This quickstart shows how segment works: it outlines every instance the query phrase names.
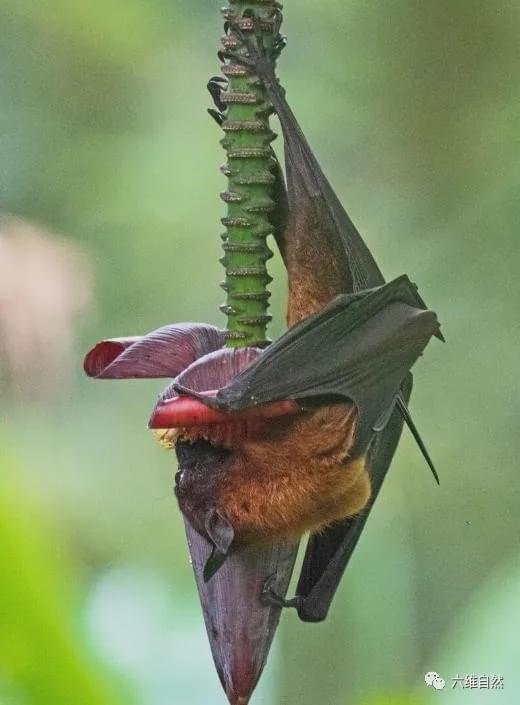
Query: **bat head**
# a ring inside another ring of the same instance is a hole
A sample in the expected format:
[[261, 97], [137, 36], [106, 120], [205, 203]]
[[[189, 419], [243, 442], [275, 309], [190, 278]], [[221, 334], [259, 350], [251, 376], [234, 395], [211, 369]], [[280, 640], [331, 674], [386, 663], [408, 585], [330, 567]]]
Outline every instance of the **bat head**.
[[368, 500], [370, 492], [364, 457], [354, 458], [350, 454], [355, 434], [357, 414], [355, 407], [345, 404], [334, 404], [271, 420], [262, 419], [261, 424], [252, 431], [248, 422], [226, 428], [227, 424], [181, 429], [175, 445], [179, 469], [176, 478], [175, 492], [182, 512], [194, 528], [209, 539], [222, 552], [232, 530], [236, 545], [275, 539], [294, 541], [307, 531], [315, 531], [362, 509]]
[[215, 510], [215, 499], [230, 462], [231, 450], [222, 446], [213, 445], [207, 440], [200, 438], [194, 442], [186, 441], [178, 441], [175, 446], [179, 469], [175, 476], [175, 494], [182, 512], [188, 519], [193, 527], [201, 533], [207, 533], [208, 520]]

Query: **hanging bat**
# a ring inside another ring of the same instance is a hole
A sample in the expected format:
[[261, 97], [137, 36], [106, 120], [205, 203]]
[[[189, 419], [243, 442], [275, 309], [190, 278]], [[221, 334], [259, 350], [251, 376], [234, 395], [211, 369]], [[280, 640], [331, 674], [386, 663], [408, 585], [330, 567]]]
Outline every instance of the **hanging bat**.
[[[286, 188], [282, 170], [273, 153], [276, 209], [273, 216], [274, 235], [288, 273], [287, 332], [267, 348], [224, 348], [226, 332], [201, 324], [170, 325], [141, 338], [112, 339], [99, 344], [85, 357], [86, 374], [100, 378], [173, 377], [153, 412], [150, 424], [176, 451], [179, 464], [175, 492], [188, 524], [214, 547], [204, 567], [204, 580], [209, 581], [239, 547], [289, 544], [310, 533], [295, 598], [288, 600], [276, 592], [277, 574], [264, 581], [262, 599], [269, 605], [296, 607], [302, 621], [323, 621], [383, 482], [406, 421], [437, 480], [435, 470], [407, 408], [412, 386], [411, 369], [433, 335], [443, 340], [435, 314], [429, 310], [406, 275], [385, 284], [381, 271], [332, 189], [311, 150], [275, 76], [274, 62], [283, 40], [279, 37], [270, 53], [263, 48], [261, 30], [246, 34], [230, 22], [231, 29], [243, 44], [233, 55], [263, 82], [271, 105], [258, 108], [275, 110], [284, 136]], [[218, 110], [209, 111], [220, 124], [225, 118], [225, 102], [220, 99], [223, 79], [212, 79], [209, 87]]]
[[[273, 55], [263, 48], [261, 30], [254, 37], [232, 27], [244, 44], [241, 50], [228, 55], [246, 65], [262, 82], [283, 129], [287, 190], [279, 163], [275, 162], [275, 237], [288, 272], [289, 290], [287, 320], [289, 331], [256, 357], [238, 350], [225, 354], [234, 356], [237, 374], [212, 397], [200, 392], [196, 375], [180, 375], [163, 396], [151, 424], [163, 427], [173, 422], [168, 399], [194, 398], [221, 415], [219, 425], [196, 425], [177, 432], [176, 447], [179, 464], [176, 492], [181, 508], [192, 525], [211, 538], [215, 548], [204, 575], [208, 581], [236, 545], [282, 539], [290, 541], [311, 532], [295, 597], [288, 601], [275, 593], [269, 580], [264, 587], [264, 599], [274, 604], [296, 607], [302, 621], [323, 621], [380, 489], [406, 421], [437, 480], [436, 472], [406, 406], [413, 386], [410, 370], [433, 334], [442, 339], [435, 314], [429, 311], [406, 275], [386, 284], [377, 264], [332, 189], [311, 150], [275, 76]], [[219, 111], [225, 107], [218, 94], [223, 80], [214, 78], [208, 85]], [[274, 407], [285, 404], [293, 413], [280, 417]], [[250, 427], [255, 416], [264, 416], [261, 426]], [[225, 118], [221, 112], [210, 111], [219, 123]], [[247, 426], [230, 422], [234, 419], [250, 419]]]

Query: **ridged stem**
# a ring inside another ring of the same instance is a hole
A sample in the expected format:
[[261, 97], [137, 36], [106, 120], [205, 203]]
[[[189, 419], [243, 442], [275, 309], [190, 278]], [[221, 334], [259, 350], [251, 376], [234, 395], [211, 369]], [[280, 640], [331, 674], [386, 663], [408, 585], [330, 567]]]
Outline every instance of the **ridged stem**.
[[[227, 190], [220, 195], [227, 205], [227, 215], [221, 220], [226, 229], [222, 236], [224, 255], [221, 261], [226, 271], [225, 281], [221, 285], [227, 293], [227, 302], [220, 307], [227, 317], [228, 346], [237, 347], [267, 344], [266, 329], [271, 318], [267, 313], [270, 294], [267, 287], [271, 280], [265, 263], [273, 255], [266, 243], [266, 237], [273, 231], [270, 216], [273, 209], [272, 186], [274, 181], [271, 142], [276, 138], [269, 126], [270, 105], [262, 84], [249, 68], [232, 59], [221, 66], [229, 86], [220, 96], [226, 108], [222, 125], [225, 135], [221, 143], [226, 150], [227, 162], [221, 169], [228, 178]], [[268, 50], [272, 47], [274, 27], [273, 12], [280, 5], [274, 0], [229, 0], [229, 6], [223, 9], [227, 29], [230, 18], [237, 23], [243, 33], [253, 32], [253, 22], [247, 13], [252, 11], [260, 22], [264, 45]], [[222, 49], [237, 51], [241, 43], [230, 29], [222, 39]]]

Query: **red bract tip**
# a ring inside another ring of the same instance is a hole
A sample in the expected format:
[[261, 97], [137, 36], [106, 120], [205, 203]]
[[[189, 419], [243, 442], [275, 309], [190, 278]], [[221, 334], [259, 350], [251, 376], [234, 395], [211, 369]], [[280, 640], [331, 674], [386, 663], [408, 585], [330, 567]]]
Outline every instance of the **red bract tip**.
[[[300, 406], [293, 400], [285, 400], [257, 406], [238, 412], [219, 411], [208, 406], [198, 399], [182, 395], [157, 406], [153, 413], [149, 423], [150, 429], [167, 429], [205, 425], [224, 424], [239, 420], [254, 419], [269, 419], [300, 412]], [[209, 396], [216, 396], [216, 391], [204, 392]]]
[[87, 354], [84, 360], [84, 371], [90, 377], [96, 377], [124, 352], [128, 348], [132, 346], [140, 337], [129, 337], [127, 338], [112, 339], [98, 342]]

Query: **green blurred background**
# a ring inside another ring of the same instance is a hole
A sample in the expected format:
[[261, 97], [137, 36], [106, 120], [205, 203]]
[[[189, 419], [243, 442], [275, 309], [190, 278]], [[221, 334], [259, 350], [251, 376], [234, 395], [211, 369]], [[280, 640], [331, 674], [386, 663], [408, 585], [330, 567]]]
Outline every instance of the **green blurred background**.
[[[0, 704], [5, 705], [222, 705], [225, 701], [212, 665], [171, 482], [175, 461], [154, 442], [145, 425], [162, 382], [93, 383], [82, 378], [82, 353], [100, 337], [142, 333], [169, 322], [188, 320], [222, 323], [219, 256], [223, 151], [218, 128], [207, 115], [206, 79], [219, 71], [215, 54], [221, 30], [220, 4], [214, 0], [3, 0], [0, 9], [0, 210], [5, 217], [0, 222]], [[473, 0], [285, 0], [285, 32], [290, 40], [279, 69], [290, 101], [326, 171], [388, 278], [406, 271], [441, 318], [448, 345], [433, 342], [418, 365], [412, 408], [441, 474], [441, 488], [436, 487], [406, 433], [385, 487], [325, 625], [301, 625], [293, 613], [285, 613], [267, 668], [254, 700], [258, 705], [411, 705], [520, 702], [520, 605], [518, 377], [519, 219], [520, 6], [515, 0], [484, 3]], [[282, 330], [285, 285], [280, 261], [273, 261], [273, 337]], [[502, 674], [504, 690], [451, 688], [451, 677]], [[447, 688], [440, 693], [424, 686], [424, 672], [434, 670], [446, 678]]]

